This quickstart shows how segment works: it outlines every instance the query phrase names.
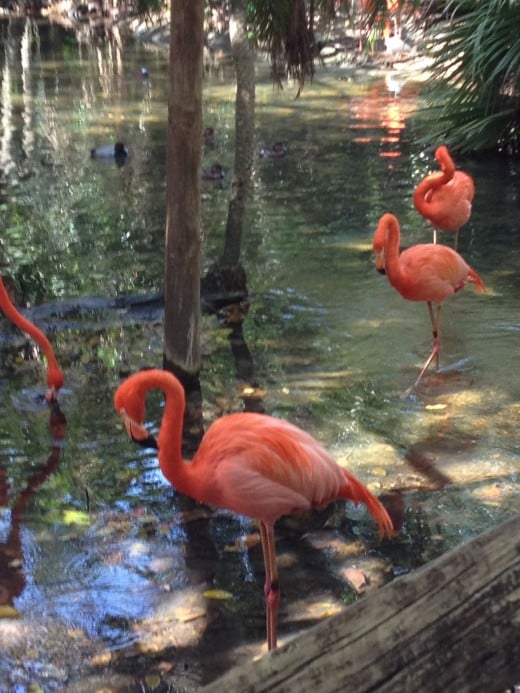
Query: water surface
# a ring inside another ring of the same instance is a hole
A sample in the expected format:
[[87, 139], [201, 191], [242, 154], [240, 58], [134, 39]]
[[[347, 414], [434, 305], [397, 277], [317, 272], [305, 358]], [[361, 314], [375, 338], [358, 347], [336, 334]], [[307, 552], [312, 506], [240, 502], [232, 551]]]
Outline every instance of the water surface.
[[[113, 303], [121, 295], [162, 292], [166, 131], [166, 51], [135, 46], [80, 46], [60, 28], [21, 22], [5, 25], [1, 61], [3, 102], [0, 150], [1, 182], [2, 274], [14, 278], [21, 302], [34, 305], [33, 318], [48, 330], [67, 377], [59, 405], [67, 423], [41, 401], [46, 370], [18, 331], [2, 320], [0, 390], [1, 603], [19, 617], [0, 621], [5, 650], [0, 655], [0, 682], [20, 689], [36, 682], [50, 690], [92, 690], [98, 680], [153, 687], [163, 678], [193, 690], [239, 661], [262, 651], [264, 638], [263, 569], [254, 527], [248, 520], [198, 507], [175, 494], [159, 473], [155, 454], [132, 447], [113, 412], [112, 397], [123, 373], [162, 363], [161, 303], [135, 313]], [[477, 192], [471, 220], [459, 235], [459, 251], [484, 279], [488, 292], [479, 296], [469, 286], [444, 307], [440, 373], [429, 376], [417, 393], [402, 399], [432, 347], [427, 307], [403, 300], [374, 268], [370, 241], [380, 215], [390, 210], [400, 218], [404, 245], [431, 240], [431, 228], [413, 209], [412, 189], [434, 166], [432, 151], [417, 144], [412, 115], [420, 103], [420, 85], [395, 70], [384, 75], [332, 66], [322, 68], [297, 101], [294, 88], [276, 89], [262, 64], [258, 65], [256, 148], [273, 141], [285, 141], [289, 153], [280, 160], [255, 160], [253, 195], [242, 252], [252, 303], [242, 328], [266, 412], [294, 421], [324, 442], [338, 458], [384, 499], [402, 530], [398, 539], [381, 544], [364, 509], [342, 504], [310, 522], [285, 524], [277, 529], [283, 595], [280, 628], [282, 641], [355, 600], [355, 575], [369, 576], [374, 587], [415, 568], [516, 513], [520, 509], [518, 444], [519, 384], [516, 374], [519, 328], [518, 163], [484, 158], [457, 161], [474, 178]], [[202, 374], [205, 423], [243, 406], [228, 330], [213, 316], [204, 316]], [[223, 67], [206, 78], [204, 123], [216, 129], [216, 146], [203, 149], [203, 165], [233, 166], [233, 75]], [[229, 176], [222, 185], [203, 184], [204, 268], [217, 259], [222, 246], [229, 191]], [[130, 150], [123, 167], [91, 160], [90, 148], [121, 139]], [[162, 405], [159, 396], [150, 398], [149, 425], [157, 431]], [[139, 76], [144, 64], [150, 78]]]

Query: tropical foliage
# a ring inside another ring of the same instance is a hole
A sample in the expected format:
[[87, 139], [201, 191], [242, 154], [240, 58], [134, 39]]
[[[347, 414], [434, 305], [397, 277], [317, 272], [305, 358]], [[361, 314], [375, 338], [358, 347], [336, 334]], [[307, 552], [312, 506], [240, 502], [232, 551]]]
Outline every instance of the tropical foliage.
[[460, 0], [449, 4], [451, 21], [435, 28], [431, 45], [434, 61], [427, 116], [428, 138], [434, 141], [442, 140], [461, 150], [475, 150], [498, 149], [507, 153], [517, 153], [520, 145], [520, 27], [520, 2], [516, 0]]

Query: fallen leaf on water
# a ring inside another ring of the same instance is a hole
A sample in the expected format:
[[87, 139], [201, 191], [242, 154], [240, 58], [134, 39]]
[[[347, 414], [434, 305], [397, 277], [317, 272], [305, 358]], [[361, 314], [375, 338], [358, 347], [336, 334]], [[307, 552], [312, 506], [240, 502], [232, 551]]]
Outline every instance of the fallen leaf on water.
[[0, 605], [0, 618], [13, 618], [13, 619], [22, 617], [19, 611], [13, 607], [9, 605]]
[[204, 519], [211, 517], [211, 512], [206, 508], [201, 507], [188, 510], [182, 511], [182, 518], [184, 522], [189, 522]]
[[174, 670], [176, 666], [176, 664], [172, 662], [162, 661], [157, 665], [158, 670], [164, 672], [168, 673]]
[[112, 656], [111, 652], [101, 652], [97, 653], [92, 657], [90, 662], [92, 666], [107, 666], [111, 662]]
[[365, 591], [366, 587], [370, 584], [365, 573], [358, 569], [354, 567], [349, 567], [343, 571], [343, 575], [350, 584], [356, 593], [361, 594]]
[[188, 608], [184, 609], [180, 608], [175, 611], [175, 616], [179, 622], [186, 623], [203, 617], [206, 615], [206, 611], [203, 608]]
[[260, 536], [257, 532], [239, 537], [233, 544], [226, 544], [223, 551], [232, 553], [239, 552], [243, 552], [256, 546], [260, 543]]
[[153, 673], [145, 676], [145, 682], [148, 690], [152, 691], [160, 685], [162, 680], [159, 674]]
[[233, 598], [233, 595], [229, 592], [219, 589], [210, 589], [203, 592], [203, 596], [209, 599], [218, 600], [228, 600]]
[[63, 520], [65, 524], [73, 524], [86, 525], [90, 524], [90, 518], [88, 514], [84, 512], [70, 509], [64, 511]]
[[384, 467], [374, 467], [370, 470], [374, 476], [380, 477], [387, 476], [388, 472], [387, 471]]

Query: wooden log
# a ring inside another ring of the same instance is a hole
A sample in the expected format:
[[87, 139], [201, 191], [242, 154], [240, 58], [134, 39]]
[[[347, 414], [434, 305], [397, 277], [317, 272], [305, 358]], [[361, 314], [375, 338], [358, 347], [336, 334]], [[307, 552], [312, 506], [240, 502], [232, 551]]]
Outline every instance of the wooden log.
[[235, 668], [216, 681], [201, 690], [205, 693], [237, 692], [244, 693], [268, 693], [397, 692], [502, 692], [520, 682], [520, 515], [449, 552], [415, 572], [399, 578], [280, 648], [256, 661]]

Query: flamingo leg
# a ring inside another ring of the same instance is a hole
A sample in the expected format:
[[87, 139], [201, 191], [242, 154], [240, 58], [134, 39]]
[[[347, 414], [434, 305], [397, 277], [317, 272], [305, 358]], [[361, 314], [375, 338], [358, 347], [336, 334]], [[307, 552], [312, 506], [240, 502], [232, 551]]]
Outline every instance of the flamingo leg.
[[276, 564], [276, 555], [274, 535], [274, 529], [272, 525], [268, 525], [264, 522], [260, 522], [260, 531], [264, 562], [265, 570], [265, 578], [264, 591], [266, 606], [266, 625], [268, 650], [276, 649], [277, 645], [278, 612], [280, 597], [280, 592], [277, 565]]
[[441, 305], [438, 305], [436, 315], [431, 302], [429, 300], [427, 304], [432, 326], [433, 340], [433, 347], [431, 352], [420, 372], [414, 384], [403, 393], [402, 397], [407, 397], [413, 388], [416, 388], [433, 360], [435, 359], [437, 371], [439, 367], [439, 358], [441, 341], [440, 338], [440, 327]]
[[454, 244], [454, 250], [457, 251], [458, 243], [458, 229], [455, 233]]
[[417, 379], [414, 384], [415, 388], [435, 357], [436, 368], [438, 370], [439, 366], [440, 343], [440, 327], [441, 305], [438, 305], [436, 315], [431, 302], [429, 300], [427, 304], [432, 326], [433, 342], [433, 348]]

